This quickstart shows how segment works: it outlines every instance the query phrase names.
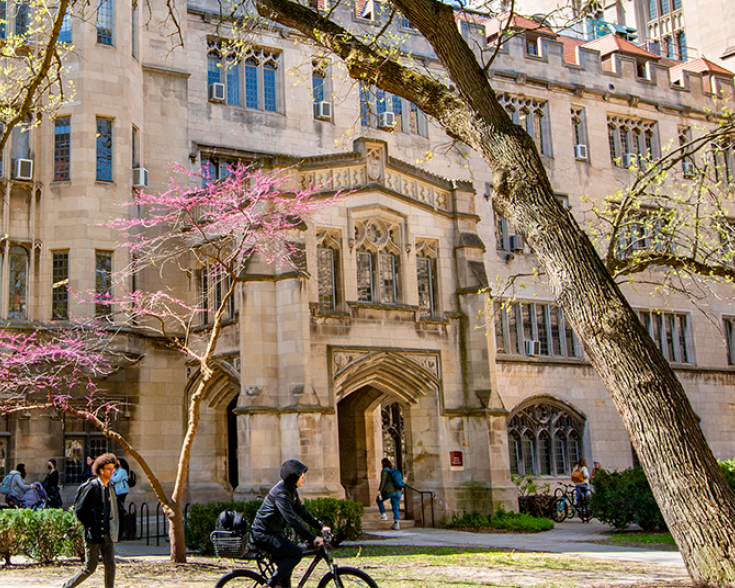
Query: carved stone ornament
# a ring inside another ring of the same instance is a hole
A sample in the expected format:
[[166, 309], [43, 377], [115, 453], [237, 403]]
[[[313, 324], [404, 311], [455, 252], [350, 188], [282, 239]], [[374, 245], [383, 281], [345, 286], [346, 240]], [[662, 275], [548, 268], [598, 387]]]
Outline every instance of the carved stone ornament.
[[262, 392], [263, 388], [262, 386], [246, 386], [242, 388], [244, 392], [247, 396], [254, 397], [258, 395]]
[[377, 182], [381, 180], [383, 170], [382, 157], [382, 149], [380, 148], [374, 147], [369, 149], [366, 159], [367, 173], [368, 179], [371, 181]]

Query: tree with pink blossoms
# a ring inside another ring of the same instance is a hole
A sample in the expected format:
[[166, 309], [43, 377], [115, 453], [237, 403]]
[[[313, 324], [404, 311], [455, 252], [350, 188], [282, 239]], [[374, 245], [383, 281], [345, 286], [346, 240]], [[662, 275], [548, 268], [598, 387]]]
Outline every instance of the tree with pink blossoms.
[[[203, 174], [194, 174], [181, 167], [175, 167], [167, 190], [160, 193], [138, 193], [129, 208], [140, 214], [119, 218], [107, 225], [121, 232], [121, 246], [129, 251], [130, 266], [113, 276], [113, 294], [81, 296], [98, 308], [107, 306], [108, 327], [61, 329], [54, 337], [38, 333], [29, 336], [0, 333], [0, 354], [13, 360], [3, 362], [1, 395], [11, 400], [0, 408], [2, 412], [52, 408], [88, 420], [107, 437], [117, 442], [143, 469], [168, 520], [172, 562], [186, 562], [186, 551], [182, 510], [192, 448], [199, 424], [201, 404], [216, 370], [215, 360], [228, 310], [251, 264], [273, 264], [305, 270], [304, 250], [298, 238], [307, 221], [334, 201], [334, 197], [315, 197], [316, 187], [302, 188], [297, 174], [287, 170], [267, 171], [235, 165], [227, 178], [214, 183]], [[198, 367], [200, 375], [188, 398], [186, 427], [180, 449], [173, 488], [169, 494], [141, 451], [115, 428], [115, 420], [108, 417], [118, 407], [104, 402], [99, 379], [111, 373], [129, 358], [114, 353], [116, 334], [121, 327], [134, 336], [154, 337]], [[166, 285], [194, 271], [208, 271], [209, 287], [218, 292], [211, 310], [199, 300], [176, 297]], [[139, 284], [161, 284], [161, 288], [142, 289]], [[206, 328], [202, 328], [202, 314], [207, 312]]]

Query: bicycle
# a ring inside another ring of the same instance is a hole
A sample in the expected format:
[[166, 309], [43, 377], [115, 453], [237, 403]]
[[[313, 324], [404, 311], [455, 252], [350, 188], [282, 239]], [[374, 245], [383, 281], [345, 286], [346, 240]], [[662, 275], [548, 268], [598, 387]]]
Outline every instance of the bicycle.
[[576, 515], [584, 522], [588, 522], [592, 519], [593, 514], [589, 498], [589, 490], [577, 498], [576, 486], [569, 484], [564, 484], [563, 486], [556, 489], [556, 498], [552, 504], [552, 519], [556, 522], [562, 522], [568, 518], [571, 519]]
[[[214, 588], [255, 588], [267, 585], [267, 581], [276, 572], [276, 565], [269, 555], [248, 546], [245, 538], [233, 538], [230, 533], [214, 532], [211, 536], [217, 556], [229, 556], [256, 562], [258, 570], [239, 568], [231, 571], [220, 578]], [[330, 569], [321, 579], [317, 588], [326, 588], [333, 586], [340, 588], [378, 588], [378, 584], [366, 573], [357, 568], [336, 565], [329, 548], [333, 538], [331, 533], [324, 533], [324, 542], [320, 547], [304, 550], [304, 557], [313, 556], [312, 561], [299, 582], [297, 588], [304, 588], [318, 564], [324, 560]]]

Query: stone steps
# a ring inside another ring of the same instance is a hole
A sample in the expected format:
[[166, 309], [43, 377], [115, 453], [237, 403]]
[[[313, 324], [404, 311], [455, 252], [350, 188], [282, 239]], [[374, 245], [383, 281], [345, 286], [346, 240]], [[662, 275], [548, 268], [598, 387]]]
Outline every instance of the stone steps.
[[[388, 520], [380, 520], [380, 514], [377, 507], [370, 507], [365, 509], [362, 519], [362, 527], [364, 531], [390, 531], [393, 524], [391, 509], [387, 507]], [[400, 526], [401, 530], [413, 528], [416, 521], [404, 519], [405, 513], [401, 508], [401, 517]]]

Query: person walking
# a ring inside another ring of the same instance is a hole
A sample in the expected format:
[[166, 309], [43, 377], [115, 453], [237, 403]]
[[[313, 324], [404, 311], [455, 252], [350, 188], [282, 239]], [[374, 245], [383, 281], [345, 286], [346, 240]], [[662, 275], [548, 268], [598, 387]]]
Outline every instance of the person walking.
[[14, 476], [11, 479], [9, 492], [6, 497], [6, 501], [9, 507], [23, 508], [23, 502], [26, 491], [31, 490], [32, 486], [23, 482], [26, 476], [26, 468], [24, 463], [19, 463], [14, 470], [9, 473]]
[[110, 481], [118, 464], [116, 456], [111, 453], [105, 453], [97, 458], [92, 465], [93, 478], [79, 489], [74, 506], [75, 515], [84, 527], [84, 538], [85, 554], [84, 565], [78, 573], [64, 584], [63, 588], [72, 588], [84, 582], [96, 569], [101, 551], [105, 573], [105, 588], [114, 588], [115, 576], [115, 563], [114, 544], [118, 539], [120, 518], [114, 488]]
[[63, 506], [59, 488], [59, 473], [56, 468], [57, 462], [53, 458], [48, 461], [47, 466], [49, 471], [42, 483], [42, 486], [47, 496], [47, 504], [49, 508], [60, 508]]
[[129, 466], [126, 460], [119, 458], [119, 463], [115, 472], [110, 481], [114, 485], [115, 493], [117, 497], [119, 511], [122, 516], [126, 511], [124, 505], [126, 499], [129, 492], [128, 476]]
[[302, 549], [284, 536], [284, 529], [287, 524], [301, 537], [319, 548], [323, 543], [323, 538], [315, 535], [303, 524], [302, 520], [315, 529], [321, 529], [322, 534], [332, 531], [309, 512], [300, 500], [298, 489], [305, 483], [308, 467], [299, 461], [291, 459], [282, 464], [280, 474], [281, 480], [270, 491], [257, 513], [251, 529], [251, 537], [256, 547], [273, 556], [277, 564], [277, 571], [268, 581], [268, 587], [290, 588], [292, 572], [302, 558]]
[[391, 461], [387, 458], [382, 458], [381, 463], [382, 467], [379, 493], [376, 499], [380, 513], [380, 520], [388, 520], [384, 504], [384, 500], [390, 500], [394, 522], [391, 528], [394, 530], [400, 530], [400, 510], [399, 510], [402, 493], [401, 489], [396, 487], [394, 481], [392, 472], [393, 468]]

